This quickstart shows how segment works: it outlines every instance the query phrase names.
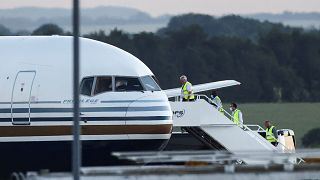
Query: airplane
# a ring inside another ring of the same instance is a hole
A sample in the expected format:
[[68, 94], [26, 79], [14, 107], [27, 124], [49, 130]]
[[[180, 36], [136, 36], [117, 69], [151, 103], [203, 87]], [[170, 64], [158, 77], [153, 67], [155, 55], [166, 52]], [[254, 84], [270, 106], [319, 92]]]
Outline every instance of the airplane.
[[[71, 164], [72, 120], [73, 115], [72, 64], [72, 36], [6, 36], [0, 37], [1, 64], [0, 69], [0, 145], [1, 167], [20, 169], [38, 169], [49, 168], [55, 170], [70, 170]], [[105, 160], [106, 152], [119, 151], [138, 151], [159, 150], [163, 149], [170, 138], [172, 130], [172, 112], [168, 98], [181, 95], [181, 88], [164, 90], [160, 88], [153, 73], [142, 61], [125, 51], [108, 44], [85, 38], [80, 38], [80, 102], [83, 162], [84, 166], [112, 164], [116, 159]], [[240, 84], [232, 80], [214, 82], [194, 86], [194, 93], [209, 90]]]

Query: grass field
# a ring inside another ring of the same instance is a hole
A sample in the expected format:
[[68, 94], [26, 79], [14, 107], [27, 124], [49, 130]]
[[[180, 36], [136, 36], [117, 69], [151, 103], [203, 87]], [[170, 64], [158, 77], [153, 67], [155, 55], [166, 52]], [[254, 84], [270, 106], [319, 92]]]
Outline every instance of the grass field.
[[239, 108], [242, 111], [245, 124], [258, 124], [263, 127], [264, 120], [269, 120], [273, 122], [277, 129], [282, 129], [282, 128], [294, 130], [296, 137], [298, 148], [302, 148], [302, 144], [301, 139], [309, 130], [320, 126], [320, 103], [250, 103], [246, 104], [239, 104]]

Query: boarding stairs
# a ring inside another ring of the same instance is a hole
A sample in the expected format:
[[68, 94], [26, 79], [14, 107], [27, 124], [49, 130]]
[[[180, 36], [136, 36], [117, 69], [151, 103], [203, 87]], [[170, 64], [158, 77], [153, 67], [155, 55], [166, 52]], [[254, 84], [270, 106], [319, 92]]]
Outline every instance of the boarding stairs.
[[211, 149], [220, 150], [226, 150], [224, 146], [223, 146], [209, 135], [199, 127], [182, 127], [182, 130], [188, 132], [190, 134], [202, 143]]
[[[266, 131], [258, 125], [242, 125], [241, 127], [233, 123], [232, 116], [226, 111], [223, 113], [220, 112], [212, 105], [213, 101], [205, 95], [195, 95], [197, 100], [190, 102], [181, 102], [180, 97], [176, 97], [170, 102], [173, 113], [173, 123], [175, 129], [181, 129], [182, 132], [186, 131], [204, 144], [213, 149], [218, 150], [226, 150], [234, 154], [246, 152], [264, 152], [268, 153], [272, 152], [279, 153], [279, 152], [290, 153], [294, 151], [287, 148], [281, 143], [276, 147], [271, 144], [263, 137], [258, 133]], [[249, 158], [242, 160], [247, 164], [265, 164], [268, 160], [252, 160]], [[295, 164], [295, 159], [291, 161]]]

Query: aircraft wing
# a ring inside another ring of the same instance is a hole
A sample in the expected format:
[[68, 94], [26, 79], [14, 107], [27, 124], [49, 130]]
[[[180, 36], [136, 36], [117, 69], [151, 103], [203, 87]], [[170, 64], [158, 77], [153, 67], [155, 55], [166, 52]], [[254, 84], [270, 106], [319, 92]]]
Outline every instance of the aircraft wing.
[[[193, 85], [193, 92], [196, 93], [200, 92], [205, 91], [211, 90], [218, 89], [225, 87], [233, 86], [236, 85], [240, 85], [241, 83], [237, 81], [233, 80], [223, 80], [225, 81], [220, 81], [208, 83], [201, 84], [197, 85]], [[168, 98], [178, 96], [182, 95], [181, 94], [181, 88], [176, 88], [172, 89], [168, 89], [163, 91], [167, 94]]]

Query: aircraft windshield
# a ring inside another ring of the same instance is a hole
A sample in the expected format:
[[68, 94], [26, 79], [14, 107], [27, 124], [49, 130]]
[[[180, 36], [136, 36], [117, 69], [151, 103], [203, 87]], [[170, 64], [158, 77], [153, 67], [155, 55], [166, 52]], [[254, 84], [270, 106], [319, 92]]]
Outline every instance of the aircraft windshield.
[[94, 94], [97, 94], [105, 92], [112, 91], [112, 77], [110, 76], [104, 76], [102, 77], [97, 77], [96, 80], [96, 85], [95, 89]]
[[134, 77], [116, 77], [115, 80], [115, 90], [118, 91], [143, 91], [143, 88], [138, 78]]
[[141, 76], [141, 81], [147, 91], [159, 91], [162, 89], [159, 86], [151, 76], [143, 76], [142, 78]]
[[85, 78], [83, 79], [80, 87], [81, 87], [80, 89], [80, 93], [83, 95], [91, 96], [91, 93], [94, 80], [94, 77], [88, 77], [90, 78]]
[[157, 83], [154, 76], [153, 78], [152, 76], [134, 77], [104, 76], [98, 76], [94, 77], [87, 77], [82, 80], [81, 85], [81, 95], [94, 96], [102, 93], [115, 91], [117, 92], [132, 91], [160, 91], [161, 89]]

